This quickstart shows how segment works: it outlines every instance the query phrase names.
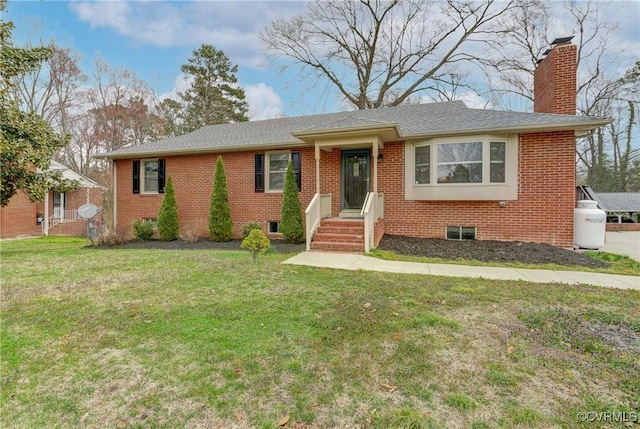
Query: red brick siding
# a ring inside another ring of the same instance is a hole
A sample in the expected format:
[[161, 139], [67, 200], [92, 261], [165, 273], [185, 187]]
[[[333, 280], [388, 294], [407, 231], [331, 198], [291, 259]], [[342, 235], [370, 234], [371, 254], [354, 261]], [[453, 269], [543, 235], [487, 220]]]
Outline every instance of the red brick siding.
[[374, 246], [378, 246], [381, 240], [385, 233], [385, 221], [384, 219], [380, 219], [375, 223], [374, 228]]
[[[24, 235], [42, 235], [42, 226], [37, 224], [37, 216], [40, 212], [44, 216], [44, 201], [34, 203], [30, 202], [27, 195], [20, 191], [13, 196], [6, 207], [0, 208], [0, 238], [11, 238]], [[75, 210], [79, 207], [87, 202], [87, 190], [89, 193], [89, 201], [99, 207], [102, 205], [102, 198], [103, 192], [101, 188], [81, 188], [74, 191], [66, 193], [66, 201], [65, 210]], [[53, 227], [49, 231], [49, 235], [84, 235], [86, 230], [86, 224], [74, 222]], [[53, 194], [51, 193], [49, 197], [49, 216], [53, 216]]]
[[404, 201], [404, 152], [402, 143], [389, 143], [385, 145], [383, 162], [379, 164], [379, 191], [385, 194], [385, 233], [421, 237], [444, 238], [446, 225], [477, 226], [477, 238], [483, 240], [512, 240], [547, 243], [562, 247], [571, 247], [573, 243], [573, 211], [575, 199], [575, 139], [571, 131], [561, 132], [539, 133], [521, 135], [519, 145], [519, 176], [518, 201], [509, 201], [506, 208], [498, 207], [497, 201]]
[[[382, 161], [378, 165], [378, 187], [385, 200], [385, 220], [377, 228], [376, 239], [382, 227], [389, 234], [444, 238], [446, 225], [475, 226], [480, 240], [515, 240], [547, 243], [570, 248], [573, 244], [573, 210], [575, 202], [575, 139], [572, 131], [559, 132], [533, 133], [520, 136], [519, 147], [519, 172], [518, 201], [509, 201], [506, 208], [498, 207], [497, 201], [405, 201], [404, 196], [404, 150], [402, 142], [385, 144]], [[201, 235], [207, 236], [207, 222], [216, 154], [166, 157], [166, 173], [173, 177], [181, 228], [197, 224]], [[234, 236], [239, 237], [242, 225], [251, 220], [258, 220], [267, 231], [267, 222], [280, 220], [282, 193], [254, 193], [254, 152], [224, 153], [223, 154], [229, 191], [231, 209], [234, 220]], [[157, 218], [163, 195], [133, 194], [131, 180], [132, 160], [118, 160], [117, 164], [118, 174], [118, 225], [127, 227], [131, 235], [131, 222], [139, 217]], [[331, 152], [321, 152], [321, 193], [332, 193], [332, 215], [336, 217], [340, 210], [340, 149], [335, 149]], [[301, 204], [304, 211], [315, 192], [315, 162], [313, 148], [302, 148], [302, 181]]]
[[41, 233], [41, 228], [37, 223], [37, 218], [38, 210], [36, 204], [30, 202], [28, 197], [21, 190], [11, 198], [6, 206], [0, 208], [0, 238], [11, 238], [24, 235], [37, 235]]
[[[217, 154], [190, 155], [166, 157], [166, 175], [172, 177], [176, 195], [181, 233], [187, 228], [195, 228], [201, 236], [208, 236], [208, 218], [214, 173], [217, 158]], [[268, 231], [268, 221], [279, 221], [282, 201], [282, 193], [255, 192], [254, 173], [254, 152], [221, 153], [225, 167], [231, 212], [234, 222], [234, 237], [240, 237], [242, 225], [250, 221], [255, 220], [261, 223], [264, 232]], [[117, 188], [118, 202], [117, 222], [119, 227], [126, 227], [130, 238], [132, 235], [131, 222], [140, 218], [157, 218], [163, 199], [163, 194], [132, 194], [132, 160], [116, 160], [118, 180]], [[314, 150], [310, 148], [294, 149], [302, 152], [302, 191], [299, 195], [303, 211], [315, 193], [315, 167]]]
[[640, 231], [640, 223], [625, 223], [607, 222], [606, 225], [606, 231], [614, 232], [629, 231]]
[[539, 64], [534, 73], [534, 112], [576, 115], [576, 81], [577, 59], [577, 47], [573, 45], [562, 45], [554, 48], [544, 60]]

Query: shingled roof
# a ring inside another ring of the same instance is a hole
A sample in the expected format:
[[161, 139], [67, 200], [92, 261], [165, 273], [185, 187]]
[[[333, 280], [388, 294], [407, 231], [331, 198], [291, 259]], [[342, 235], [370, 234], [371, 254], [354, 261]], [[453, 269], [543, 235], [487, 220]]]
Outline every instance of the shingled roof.
[[131, 146], [95, 156], [99, 158], [126, 158], [188, 153], [201, 153], [303, 146], [309, 144], [295, 136], [310, 133], [318, 134], [324, 131], [328, 133], [340, 129], [387, 126], [394, 125], [399, 131], [400, 140], [407, 139], [485, 133], [515, 133], [558, 130], [588, 131], [609, 123], [609, 119], [596, 117], [503, 111], [468, 108], [462, 101], [422, 104], [284, 118], [207, 126], [187, 134], [147, 143], [139, 146]]

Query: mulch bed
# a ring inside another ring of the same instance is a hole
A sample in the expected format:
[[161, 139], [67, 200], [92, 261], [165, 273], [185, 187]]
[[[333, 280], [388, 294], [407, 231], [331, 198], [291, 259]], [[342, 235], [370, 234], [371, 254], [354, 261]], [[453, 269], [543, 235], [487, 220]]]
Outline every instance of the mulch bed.
[[484, 241], [477, 240], [459, 241], [440, 239], [427, 239], [388, 235], [384, 235], [379, 246], [380, 249], [392, 251], [398, 254], [409, 256], [421, 256], [455, 260], [459, 258], [484, 262], [506, 262], [530, 264], [543, 264], [550, 263], [567, 266], [577, 266], [593, 268], [609, 268], [609, 264], [570, 250], [558, 248], [547, 244], [541, 244], [521, 242]]
[[[608, 268], [609, 264], [570, 250], [554, 247], [550, 245], [533, 243], [471, 240], [467, 241], [458, 241], [439, 239], [427, 239], [388, 235], [384, 236], [378, 248], [391, 251], [401, 255], [433, 257], [449, 260], [464, 259], [485, 262], [506, 262], [530, 264], [542, 264], [551, 263], [567, 266], [575, 266], [595, 268]], [[227, 242], [214, 242], [206, 237], [197, 242], [193, 243], [182, 240], [168, 241], [152, 240], [145, 242], [130, 241], [120, 245], [104, 245], [96, 248], [158, 249], [163, 250], [205, 250], [209, 249], [228, 250], [241, 250], [241, 240], [234, 240]], [[271, 240], [272, 246], [272, 251], [279, 253], [298, 253], [305, 251], [305, 244], [288, 244], [280, 240]]]

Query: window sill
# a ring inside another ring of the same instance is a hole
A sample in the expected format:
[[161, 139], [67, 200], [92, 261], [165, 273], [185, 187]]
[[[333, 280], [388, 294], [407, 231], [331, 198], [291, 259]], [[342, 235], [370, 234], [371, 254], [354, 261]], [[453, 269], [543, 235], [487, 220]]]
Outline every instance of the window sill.
[[436, 185], [415, 185], [407, 187], [405, 198], [407, 200], [457, 201], [488, 201], [517, 200], [517, 185], [497, 184], [440, 184]]

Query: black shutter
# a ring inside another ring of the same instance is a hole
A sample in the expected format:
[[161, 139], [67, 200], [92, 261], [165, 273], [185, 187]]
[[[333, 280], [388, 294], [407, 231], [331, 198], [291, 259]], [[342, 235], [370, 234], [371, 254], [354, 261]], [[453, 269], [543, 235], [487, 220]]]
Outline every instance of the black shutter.
[[264, 162], [265, 154], [255, 154], [255, 192], [264, 192]]
[[299, 192], [301, 192], [301, 152], [297, 151], [293, 151], [291, 154], [292, 164], [296, 177], [296, 182], [298, 189]]
[[139, 194], [140, 192], [140, 161], [133, 161], [132, 179], [133, 187], [133, 194]]
[[164, 193], [165, 182], [165, 178], [166, 160], [164, 159], [159, 159], [158, 162], [158, 191], [160, 194]]

